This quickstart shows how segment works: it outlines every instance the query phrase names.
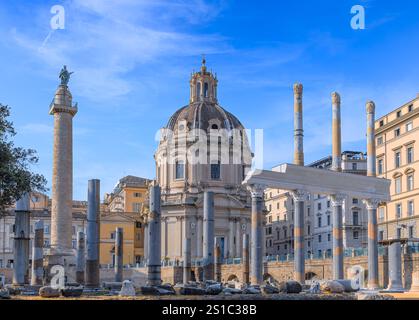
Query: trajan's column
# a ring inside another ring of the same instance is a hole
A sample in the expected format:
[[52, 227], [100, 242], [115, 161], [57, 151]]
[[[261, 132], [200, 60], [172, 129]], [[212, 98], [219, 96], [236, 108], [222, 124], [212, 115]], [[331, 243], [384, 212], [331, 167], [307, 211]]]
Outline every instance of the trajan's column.
[[[53, 157], [52, 192], [51, 227], [51, 249], [50, 256], [60, 257], [65, 256], [74, 255], [72, 247], [72, 219], [73, 173], [72, 120], [77, 111], [77, 105], [72, 106], [72, 95], [68, 88], [68, 83], [71, 74], [64, 65], [59, 75], [61, 82], [56, 91], [49, 113], [54, 116], [54, 134]], [[57, 260], [52, 263], [59, 263]]]

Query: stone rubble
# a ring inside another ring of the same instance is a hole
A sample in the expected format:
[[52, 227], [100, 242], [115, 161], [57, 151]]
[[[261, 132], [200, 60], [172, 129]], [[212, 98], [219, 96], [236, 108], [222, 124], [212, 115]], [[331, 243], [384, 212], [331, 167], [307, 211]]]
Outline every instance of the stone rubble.
[[342, 284], [337, 281], [331, 280], [327, 280], [329, 281], [325, 281], [320, 284], [321, 291], [328, 293], [332, 293], [339, 294], [343, 293], [345, 290], [345, 288]]
[[83, 286], [77, 286], [79, 287], [71, 286], [64, 287], [66, 288], [60, 290], [62, 296], [65, 297], [79, 297], [83, 294], [83, 290], [84, 290]]
[[344, 292], [350, 293], [351, 292], [355, 292], [359, 290], [359, 288], [354, 288], [353, 284], [352, 286], [352, 282], [353, 281], [344, 279], [335, 280], [335, 281], [341, 284], [344, 288]]
[[10, 296], [9, 290], [5, 288], [4, 289], [0, 289], [0, 299], [8, 299], [12, 298]]
[[124, 280], [122, 284], [122, 287], [119, 293], [119, 296], [123, 296], [121, 297], [128, 296], [136, 296], [136, 291], [132, 282], [128, 280]]
[[268, 295], [269, 294], [276, 294], [280, 293], [280, 290], [276, 287], [272, 285], [268, 284], [264, 284], [266, 285], [262, 285], [261, 288], [263, 293]]
[[44, 286], [39, 289], [39, 296], [43, 297], [44, 298], [55, 298], [60, 297], [60, 291], [59, 289], [55, 289], [49, 286]]
[[142, 286], [139, 291], [141, 294], [146, 295], [158, 296], [163, 295], [172, 295], [174, 294], [172, 290], [168, 290], [168, 288], [164, 286]]
[[218, 284], [212, 284], [207, 286], [206, 291], [207, 294], [210, 295], [216, 295], [220, 294], [223, 290], [223, 287], [221, 283], [216, 283]]
[[296, 281], [290, 280], [289, 281], [285, 281], [281, 282], [278, 284], [279, 290], [281, 293], [294, 294], [298, 294], [302, 291], [302, 287], [300, 283]]

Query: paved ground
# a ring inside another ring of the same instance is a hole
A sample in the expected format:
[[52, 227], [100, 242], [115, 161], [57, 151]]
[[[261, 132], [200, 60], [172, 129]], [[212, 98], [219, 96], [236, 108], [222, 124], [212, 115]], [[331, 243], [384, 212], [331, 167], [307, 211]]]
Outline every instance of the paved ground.
[[393, 293], [389, 295], [391, 295], [397, 299], [400, 300], [419, 300], [419, 292], [408, 292], [404, 293]]
[[141, 296], [129, 297], [107, 296], [83, 296], [79, 298], [53, 298], [49, 299], [36, 296], [12, 296], [12, 300], [204, 300], [208, 301], [215, 300], [227, 300], [231, 301], [250, 300], [356, 300], [355, 295], [351, 294], [336, 295], [332, 294], [313, 295], [307, 294], [275, 294], [271, 295], [239, 295], [225, 296], [221, 295], [209, 296]]

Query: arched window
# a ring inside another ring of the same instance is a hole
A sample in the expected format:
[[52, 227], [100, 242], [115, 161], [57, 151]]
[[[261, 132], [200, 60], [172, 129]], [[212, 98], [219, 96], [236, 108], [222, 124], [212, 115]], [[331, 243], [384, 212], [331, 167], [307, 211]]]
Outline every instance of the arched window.
[[184, 177], [184, 161], [182, 160], [178, 160], [177, 162], [176, 160], [175, 175], [176, 179], [183, 179]]
[[198, 82], [196, 88], [196, 95], [199, 100], [201, 93], [201, 84], [202, 83]]
[[211, 179], [214, 180], [219, 180], [220, 178], [220, 163], [219, 161], [216, 163], [211, 164]]
[[208, 96], [208, 83], [205, 83], [204, 86], [204, 97], [207, 98]]

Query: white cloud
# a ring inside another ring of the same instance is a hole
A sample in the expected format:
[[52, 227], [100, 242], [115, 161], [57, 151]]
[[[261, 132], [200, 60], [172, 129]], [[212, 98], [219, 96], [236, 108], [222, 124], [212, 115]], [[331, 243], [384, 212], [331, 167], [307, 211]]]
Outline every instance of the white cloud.
[[[191, 32], [191, 25], [214, 18], [222, 6], [212, 5], [200, 0], [188, 1], [140, 1], [126, 0], [110, 1], [88, 0], [75, 0], [64, 3], [66, 14], [65, 30], [57, 30], [51, 33], [47, 42], [43, 45], [44, 40], [34, 35], [34, 28], [20, 30], [16, 29], [11, 31], [11, 36], [18, 45], [28, 50], [41, 61], [50, 67], [45, 71], [54, 76], [64, 63], [75, 73], [72, 78], [72, 86], [81, 95], [95, 101], [107, 101], [130, 93], [134, 88], [131, 80], [126, 78], [131, 72], [136, 71], [146, 63], [158, 62], [162, 67], [161, 60], [200, 54], [204, 52], [208, 54], [230, 50], [223, 38], [217, 35], [198, 35]], [[137, 80], [141, 80], [141, 72], [137, 72]]]

